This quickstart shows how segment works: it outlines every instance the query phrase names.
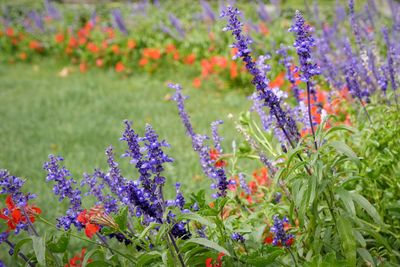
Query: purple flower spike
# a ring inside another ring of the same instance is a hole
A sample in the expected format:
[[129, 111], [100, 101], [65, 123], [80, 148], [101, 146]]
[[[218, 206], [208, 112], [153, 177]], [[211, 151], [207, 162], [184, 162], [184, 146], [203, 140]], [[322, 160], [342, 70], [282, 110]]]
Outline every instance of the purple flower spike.
[[120, 10], [119, 9], [115, 9], [111, 11], [114, 21], [115, 25], [123, 34], [127, 35], [128, 33], [128, 31], [124, 21]]
[[49, 155], [49, 161], [44, 164], [43, 167], [47, 172], [46, 180], [55, 182], [53, 189], [54, 194], [59, 196], [59, 202], [66, 198], [69, 199], [70, 203], [69, 209], [67, 210], [66, 215], [58, 218], [58, 227], [63, 228], [66, 230], [70, 229], [71, 224], [73, 224], [79, 229], [83, 226], [76, 220], [77, 216], [82, 209], [81, 206], [81, 190], [73, 188], [73, 184], [76, 184], [76, 182], [72, 177], [71, 173], [65, 167], [60, 165], [64, 158], [58, 157], [53, 156], [55, 155]]
[[296, 33], [296, 40], [293, 45], [296, 49], [299, 57], [300, 65], [301, 77], [302, 81], [307, 82], [309, 81], [311, 77], [315, 76], [320, 74], [320, 70], [317, 64], [313, 63], [311, 56], [311, 50], [315, 45], [315, 41], [311, 34], [313, 30], [310, 26], [305, 24], [305, 21], [301, 13], [297, 9], [295, 16], [295, 22], [293, 26], [288, 31]]
[[286, 230], [285, 229], [285, 225], [289, 222], [287, 218], [285, 217], [281, 220], [277, 214], [273, 218], [274, 222], [273, 226], [270, 228], [270, 232], [274, 234], [274, 236], [272, 244], [275, 246], [281, 245], [286, 247], [290, 247], [293, 241], [294, 237], [292, 234], [288, 234]]
[[267, 79], [261, 70], [257, 66], [250, 54], [251, 50], [249, 46], [252, 42], [249, 38], [244, 36], [242, 32], [243, 23], [239, 21], [238, 17], [240, 13], [238, 9], [228, 6], [226, 10], [222, 11], [221, 17], [226, 17], [228, 21], [227, 25], [224, 29], [224, 31], [232, 31], [232, 35], [234, 35], [236, 41], [232, 46], [238, 49], [238, 51], [234, 58], [242, 58], [248, 71], [253, 77], [252, 83], [255, 85], [258, 93], [258, 98], [262, 101], [265, 106], [269, 107], [271, 116], [276, 120], [276, 124], [284, 133], [286, 138], [293, 148], [296, 142], [298, 142], [299, 136], [298, 130], [295, 122], [282, 108], [279, 97], [277, 97], [269, 87]]

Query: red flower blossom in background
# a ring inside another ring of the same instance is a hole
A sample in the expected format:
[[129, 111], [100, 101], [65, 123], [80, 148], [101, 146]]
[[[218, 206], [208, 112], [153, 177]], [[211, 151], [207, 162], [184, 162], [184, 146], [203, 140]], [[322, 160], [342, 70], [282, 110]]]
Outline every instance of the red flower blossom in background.
[[202, 83], [201, 79], [199, 78], [201, 77], [197, 77], [195, 78], [194, 78], [192, 83], [194, 88], [200, 88]]
[[[63, 267], [81, 267], [83, 262], [86, 251], [86, 248], [82, 248], [82, 249], [81, 253], [76, 255], [68, 261], [70, 262]], [[94, 260], [90, 259], [86, 262], [89, 263], [90, 263]]]
[[135, 40], [128, 40], [128, 41], [127, 45], [128, 49], [134, 49], [136, 47], [136, 43]]
[[220, 155], [218, 151], [219, 150], [214, 149], [210, 149], [209, 156], [210, 154], [210, 159], [214, 161], [215, 161], [215, 166], [218, 167], [222, 167], [226, 166], [226, 162], [222, 160], [219, 159]]
[[262, 34], [267, 35], [269, 34], [269, 30], [267, 26], [264, 24], [266, 23], [260, 22], [258, 26], [259, 26], [259, 30]]
[[123, 72], [125, 69], [125, 67], [122, 62], [118, 62], [115, 66], [115, 71], [118, 72]]
[[196, 55], [195, 54], [191, 54], [189, 55], [184, 58], [184, 62], [185, 64], [190, 65], [194, 63], [196, 59]]
[[94, 54], [98, 53], [100, 50], [98, 46], [94, 43], [93, 42], [89, 42], [87, 45], [87, 49]]
[[279, 88], [282, 87], [282, 86], [285, 82], [285, 72], [281, 71], [283, 72], [281, 72], [276, 76], [274, 80], [271, 81], [269, 85], [271, 89], [272, 88], [276, 88], [275, 87]]
[[[6, 199], [6, 204], [7, 208], [3, 208], [3, 209], [0, 213], [0, 219], [6, 220], [8, 225], [8, 231], [11, 230], [15, 230], [17, 225], [20, 223], [24, 223], [26, 224], [28, 222], [26, 217], [21, 210], [21, 207], [17, 207], [13, 201], [11, 195], [8, 195]], [[36, 215], [41, 213], [41, 209], [35, 206], [25, 205], [27, 206], [23, 207], [31, 222], [32, 223], [34, 223]]]
[[141, 66], [143, 66], [147, 65], [148, 61], [148, 59], [146, 58], [141, 58], [139, 62], [140, 67]]
[[159, 49], [155, 48], [144, 48], [142, 52], [144, 57], [156, 60], [160, 58], [161, 57], [161, 53]]
[[264, 244], [271, 245], [273, 241], [273, 234], [270, 232], [268, 232], [268, 233], [264, 240]]
[[26, 60], [27, 58], [27, 54], [24, 52], [23, 52], [19, 54], [20, 59], [22, 60]]
[[103, 59], [99, 58], [100, 59], [96, 59], [96, 65], [97, 67], [101, 67], [105, 64], [104, 63]]
[[31, 42], [30, 40], [29, 47], [30, 49], [40, 52], [44, 49], [43, 48], [42, 46], [38, 41], [32, 40]]
[[58, 43], [62, 43], [64, 40], [65, 39], [64, 34], [60, 33], [59, 33], [55, 35], [55, 42]]
[[6, 35], [10, 37], [12, 37], [14, 35], [14, 31], [13, 28], [9, 27], [6, 29]]
[[237, 67], [237, 63], [233, 61], [231, 61], [230, 66], [230, 75], [231, 79], [233, 79], [237, 77], [238, 75]]
[[83, 73], [87, 71], [88, 70], [88, 66], [87, 63], [83, 62], [81, 64], [80, 62], [79, 69], [81, 73]]
[[113, 53], [117, 55], [118, 53], [119, 55], [120, 50], [118, 45], [117, 44], [113, 44], [115, 45], [112, 45], [111, 49]]
[[221, 252], [222, 253], [219, 253], [217, 258], [214, 264], [213, 263], [214, 258], [213, 260], [213, 258], [207, 258], [205, 263], [206, 265], [206, 267], [222, 267], [222, 258], [225, 254]]

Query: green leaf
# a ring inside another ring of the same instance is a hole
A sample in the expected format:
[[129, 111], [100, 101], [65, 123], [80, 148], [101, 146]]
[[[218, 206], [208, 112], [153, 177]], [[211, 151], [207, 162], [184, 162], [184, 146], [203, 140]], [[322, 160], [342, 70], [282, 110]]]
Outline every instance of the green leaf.
[[88, 262], [91, 256], [92, 257], [94, 254], [99, 253], [103, 253], [98, 249], [100, 248], [96, 248], [86, 253], [84, 257], [81, 266], [82, 264], [82, 267], [88, 266]]
[[349, 146], [342, 142], [338, 141], [331, 141], [330, 144], [336, 151], [345, 155], [356, 164], [359, 169], [361, 168], [361, 162], [357, 156], [354, 152]]
[[280, 249], [282, 250], [276, 250], [265, 256], [251, 257], [245, 259], [246, 263], [250, 264], [252, 266], [259, 267], [263, 267], [274, 262], [276, 258], [284, 253], [284, 250]]
[[118, 230], [108, 227], [103, 227], [101, 230], [101, 234], [105, 236], [116, 232]]
[[186, 243], [194, 243], [202, 245], [206, 247], [212, 248], [213, 249], [219, 252], [221, 252], [228, 256], [230, 256], [230, 254], [226, 249], [214, 242], [207, 239], [201, 238], [192, 238], [194, 239], [187, 240]]
[[46, 247], [45, 238], [43, 237], [31, 236], [33, 242], [33, 246], [36, 257], [37, 260], [40, 265], [45, 266], [46, 264], [45, 257]]
[[94, 261], [90, 263], [89, 263], [85, 266], [90, 267], [109, 267], [110, 265], [110, 263], [105, 261], [97, 260], [99, 261]]
[[142, 266], [152, 266], [152, 262], [160, 261], [161, 260], [162, 262], [162, 255], [157, 251], [152, 251], [145, 254], [143, 254], [139, 257], [137, 262], [135, 266], [139, 267]]
[[47, 243], [47, 246], [50, 251], [54, 253], [61, 253], [65, 252], [68, 246], [70, 238], [70, 232], [68, 231], [66, 232], [65, 232], [56, 240], [54, 236], [53, 236], [51, 241]]
[[127, 226], [127, 219], [128, 209], [127, 207], [123, 207], [125, 208], [121, 209], [115, 217], [115, 221], [118, 225], [121, 230], [124, 231], [126, 230]]
[[356, 212], [354, 204], [350, 192], [344, 189], [339, 187], [336, 192], [341, 200], [345, 208], [353, 218], [356, 214]]
[[180, 220], [184, 219], [191, 220], [198, 222], [202, 224], [211, 227], [209, 228], [214, 228], [216, 227], [215, 223], [212, 222], [198, 214], [190, 212], [191, 213], [182, 213], [177, 216], [179, 218], [176, 220]]
[[18, 256], [18, 253], [23, 245], [33, 240], [29, 237], [18, 241], [15, 245], [14, 248], [13, 261], [16, 261]]
[[337, 216], [337, 227], [340, 238], [342, 242], [343, 252], [344, 255], [347, 261], [348, 266], [355, 266], [356, 264], [356, 242], [353, 233], [352, 225], [351, 223], [346, 217], [342, 216]]
[[374, 261], [370, 253], [364, 248], [358, 248], [357, 250], [358, 254], [362, 257], [365, 262], [365, 265], [368, 266], [376, 266]]
[[379, 214], [375, 208], [367, 199], [355, 192], [351, 192], [351, 195], [354, 201], [359, 205], [371, 216], [375, 223], [380, 224], [378, 225], [383, 225], [383, 222]]

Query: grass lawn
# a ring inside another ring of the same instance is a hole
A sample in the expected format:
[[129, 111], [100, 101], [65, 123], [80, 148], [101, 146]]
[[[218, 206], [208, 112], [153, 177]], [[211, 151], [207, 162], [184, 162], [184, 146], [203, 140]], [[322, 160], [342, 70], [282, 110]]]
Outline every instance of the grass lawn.
[[[172, 196], [173, 182], [180, 181], [186, 187], [185, 192], [189, 192], [195, 188], [209, 188], [210, 181], [202, 175], [197, 156], [192, 150], [190, 141], [186, 136], [175, 106], [175, 102], [166, 100], [173, 91], [166, 86], [169, 81], [180, 82], [184, 87], [185, 94], [190, 95], [187, 106], [192, 118], [195, 129], [201, 133], [210, 133], [209, 123], [218, 119], [226, 120], [220, 131], [225, 138], [225, 146], [230, 145], [234, 134], [233, 120], [226, 119], [229, 112], [236, 116], [250, 105], [244, 95], [235, 91], [220, 93], [212, 88], [199, 90], [191, 88], [191, 80], [181, 75], [163, 72], [152, 76], [141, 73], [124, 79], [111, 71], [91, 70], [84, 75], [76, 71], [67, 77], [59, 77], [58, 72], [64, 67], [51, 61], [43, 61], [38, 65], [20, 64], [0, 67], [0, 168], [6, 168], [13, 174], [27, 179], [27, 185], [24, 189], [38, 194], [37, 205], [44, 208], [44, 216], [51, 216], [55, 214], [61, 214], [65, 206], [58, 203], [51, 191], [52, 185], [44, 183], [45, 175], [42, 166], [49, 153], [64, 156], [65, 164], [71, 171], [76, 179], [80, 180], [83, 172], [91, 172], [97, 167], [106, 168], [105, 148], [112, 143], [117, 153], [122, 154], [126, 148], [119, 140], [123, 127], [123, 119], [133, 120], [135, 129], [142, 135], [146, 123], [151, 123], [162, 139], [163, 137], [172, 145], [168, 152], [176, 161], [167, 166], [166, 174], [170, 188], [169, 195]], [[119, 159], [125, 176], [136, 179], [136, 172], [126, 159]]]

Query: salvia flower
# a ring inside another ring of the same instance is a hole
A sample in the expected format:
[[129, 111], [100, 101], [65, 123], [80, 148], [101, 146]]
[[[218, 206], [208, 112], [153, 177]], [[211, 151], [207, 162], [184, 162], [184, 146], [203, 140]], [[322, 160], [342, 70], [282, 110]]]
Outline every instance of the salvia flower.
[[16, 204], [17, 206], [22, 207], [26, 206], [28, 201], [28, 200], [32, 199], [36, 197], [36, 195], [32, 194], [25, 194], [21, 192], [21, 189], [25, 182], [25, 181], [18, 177], [8, 174], [10, 173], [6, 170], [0, 170], [0, 187], [1, 189], [0, 194], [7, 194], [11, 195], [12, 199]]
[[252, 42], [249, 38], [244, 36], [242, 32], [243, 23], [239, 22], [238, 16], [240, 13], [238, 9], [228, 6], [226, 10], [222, 11], [221, 17], [226, 17], [228, 21], [227, 25], [224, 29], [224, 31], [231, 31], [237, 41], [231, 46], [237, 48], [237, 54], [233, 57], [236, 58], [241, 57], [248, 71], [253, 77], [252, 83], [255, 85], [258, 93], [258, 98], [262, 101], [265, 106], [269, 107], [271, 116], [275, 119], [278, 127], [281, 128], [284, 133], [287, 140], [293, 145], [298, 142], [299, 135], [295, 121], [290, 117], [287, 114], [282, 108], [279, 98], [269, 89], [267, 79], [261, 70], [257, 66], [250, 54], [251, 50], [249, 46]]
[[175, 94], [173, 98], [176, 102], [178, 107], [179, 114], [188, 134], [192, 141], [192, 146], [194, 151], [198, 153], [200, 159], [200, 163], [203, 171], [206, 175], [216, 181], [210, 186], [214, 189], [218, 189], [217, 193], [213, 194], [213, 198], [222, 197], [226, 196], [227, 190], [229, 183], [224, 168], [225, 164], [221, 161], [217, 160], [218, 159], [212, 156], [219, 155], [220, 153], [218, 149], [222, 151], [220, 143], [221, 138], [219, 136], [217, 132], [217, 125], [221, 124], [221, 121], [214, 122], [212, 126], [213, 135], [214, 143], [218, 147], [213, 150], [208, 147], [205, 141], [209, 139], [207, 136], [196, 134], [190, 122], [190, 120], [184, 106], [184, 101], [186, 97], [182, 95], [182, 87], [178, 84], [169, 84], [169, 88], [175, 89]]
[[72, 177], [71, 172], [63, 166], [59, 166], [64, 159], [61, 157], [57, 157], [53, 155], [49, 155], [49, 161], [44, 164], [43, 167], [47, 172], [46, 181], [54, 181], [53, 191], [55, 195], [59, 196], [59, 202], [66, 198], [69, 199], [70, 203], [69, 209], [67, 211], [67, 215], [58, 218], [58, 227], [62, 227], [66, 230], [70, 229], [71, 224], [73, 224], [80, 229], [82, 225], [76, 220], [77, 216], [82, 209], [81, 206], [81, 190], [73, 188], [73, 184], [76, 184], [76, 182]]
[[120, 10], [119, 9], [115, 9], [111, 11], [113, 17], [115, 26], [124, 34], [128, 34], [128, 31], [124, 21]]
[[291, 246], [294, 240], [294, 236], [286, 231], [289, 225], [289, 221], [288, 221], [287, 217], [283, 217], [283, 219], [280, 219], [278, 215], [275, 215], [273, 218], [274, 222], [272, 227], [270, 228], [270, 232], [274, 234], [273, 240], [272, 244], [275, 246], [282, 246], [287, 247], [287, 248]]
[[179, 34], [181, 38], [184, 38], [186, 34], [181, 22], [176, 16], [171, 13], [169, 15], [169, 19], [171, 23], [175, 28]]
[[242, 189], [247, 195], [250, 195], [251, 193], [251, 191], [247, 183], [246, 182], [245, 178], [243, 173], [239, 173], [238, 175], [239, 179], [239, 182]]
[[245, 242], [245, 238], [240, 234], [235, 232], [236, 233], [232, 233], [231, 238], [233, 240], [237, 242], [245, 243], [243, 242]]
[[313, 63], [311, 56], [311, 50], [315, 45], [315, 41], [312, 35], [313, 29], [311, 26], [306, 24], [301, 12], [297, 10], [295, 16], [295, 21], [293, 26], [288, 31], [296, 33], [296, 40], [293, 45], [296, 49], [297, 53], [299, 57], [301, 76], [301, 80], [305, 82], [309, 81], [311, 77], [320, 74], [320, 70], [317, 64]]

